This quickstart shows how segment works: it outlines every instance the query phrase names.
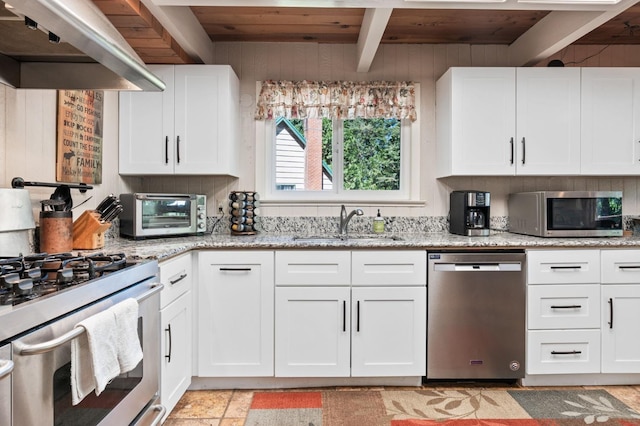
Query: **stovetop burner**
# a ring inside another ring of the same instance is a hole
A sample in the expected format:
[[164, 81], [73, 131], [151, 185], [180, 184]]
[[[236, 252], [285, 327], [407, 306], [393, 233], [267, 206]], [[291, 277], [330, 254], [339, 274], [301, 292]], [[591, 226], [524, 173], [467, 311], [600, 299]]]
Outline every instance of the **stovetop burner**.
[[126, 258], [123, 253], [110, 254], [98, 253], [85, 256], [68, 253], [49, 254], [44, 252], [25, 256], [10, 258], [0, 258], [0, 305], [15, 305], [98, 278], [109, 273], [127, 267]]

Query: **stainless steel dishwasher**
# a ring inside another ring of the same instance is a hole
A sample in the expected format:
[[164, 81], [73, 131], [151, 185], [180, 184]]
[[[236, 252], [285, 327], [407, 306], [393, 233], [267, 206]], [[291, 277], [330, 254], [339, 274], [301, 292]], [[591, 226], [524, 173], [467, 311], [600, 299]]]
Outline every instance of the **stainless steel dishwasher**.
[[495, 252], [470, 251], [466, 252], [428, 252], [427, 379], [516, 379], [524, 377], [525, 366], [526, 258], [523, 251], [509, 251]]

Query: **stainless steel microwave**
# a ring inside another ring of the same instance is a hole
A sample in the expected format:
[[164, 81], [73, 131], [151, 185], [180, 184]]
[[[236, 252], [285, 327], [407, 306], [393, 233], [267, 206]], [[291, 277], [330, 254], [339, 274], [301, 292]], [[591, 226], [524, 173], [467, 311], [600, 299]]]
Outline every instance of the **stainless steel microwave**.
[[622, 191], [540, 191], [509, 194], [508, 200], [509, 232], [544, 237], [590, 237], [623, 236], [622, 205]]
[[146, 193], [126, 193], [119, 196], [124, 211], [120, 214], [120, 235], [137, 239], [159, 237], [201, 235], [206, 231], [206, 196], [195, 194], [168, 194]]

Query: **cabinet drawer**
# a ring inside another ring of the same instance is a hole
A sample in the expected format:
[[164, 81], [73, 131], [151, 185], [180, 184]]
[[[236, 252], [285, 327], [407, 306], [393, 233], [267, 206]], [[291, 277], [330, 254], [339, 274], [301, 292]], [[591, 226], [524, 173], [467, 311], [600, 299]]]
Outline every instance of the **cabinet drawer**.
[[394, 285], [411, 286], [422, 286], [426, 285], [426, 251], [354, 251], [352, 254], [352, 285], [356, 286], [367, 285], [365, 286], [379, 285], [390, 286]]
[[551, 330], [549, 331], [528, 331], [527, 358], [527, 374], [564, 374], [587, 373], [600, 373], [600, 330]]
[[588, 285], [537, 285], [528, 287], [528, 326], [529, 330], [538, 329], [591, 329], [600, 327], [600, 287], [597, 283]]
[[333, 285], [348, 286], [351, 282], [351, 253], [348, 251], [324, 251], [307, 250], [303, 251], [277, 251], [275, 257], [275, 285], [293, 285], [297, 286], [314, 285], [318, 285], [329, 286]]
[[602, 272], [602, 284], [614, 283], [621, 284], [640, 284], [640, 250], [601, 250]]
[[528, 284], [573, 284], [600, 283], [600, 250], [533, 250], [527, 252], [528, 266]]
[[192, 274], [192, 260], [191, 253], [187, 253], [178, 257], [159, 263], [160, 276], [160, 280], [164, 287], [160, 295], [161, 301], [161, 308], [163, 308], [183, 294], [187, 291], [191, 289], [191, 284], [193, 279]]

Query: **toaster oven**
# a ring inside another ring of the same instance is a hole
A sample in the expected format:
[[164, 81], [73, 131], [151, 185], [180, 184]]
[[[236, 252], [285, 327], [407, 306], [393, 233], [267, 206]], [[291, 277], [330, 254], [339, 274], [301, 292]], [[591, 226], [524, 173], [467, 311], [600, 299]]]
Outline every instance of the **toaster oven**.
[[120, 214], [120, 235], [136, 239], [177, 236], [202, 235], [206, 230], [206, 196], [195, 194], [168, 194], [146, 193], [126, 193], [119, 196], [124, 211]]

